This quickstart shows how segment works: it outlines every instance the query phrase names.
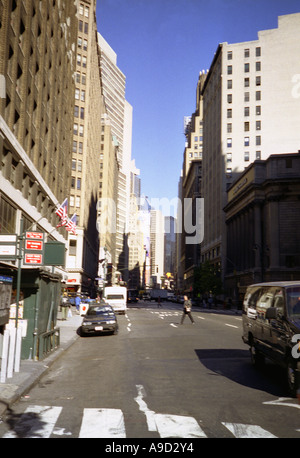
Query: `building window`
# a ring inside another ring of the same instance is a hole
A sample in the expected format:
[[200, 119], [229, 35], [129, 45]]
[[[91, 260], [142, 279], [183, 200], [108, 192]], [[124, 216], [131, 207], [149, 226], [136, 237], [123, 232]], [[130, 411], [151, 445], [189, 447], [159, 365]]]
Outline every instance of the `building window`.
[[261, 151], [256, 151], [256, 160], [260, 160], [261, 158]]
[[230, 148], [232, 147], [232, 138], [227, 138], [227, 147]]
[[256, 106], [256, 115], [261, 115], [261, 106]]
[[261, 144], [261, 136], [256, 136], [256, 146], [260, 146]]
[[244, 146], [250, 146], [250, 138], [248, 137], [244, 137]]
[[248, 78], [244, 78], [244, 87], [249, 87], [250, 85], [250, 78], [246, 77]]
[[232, 80], [230, 79], [231, 80], [227, 80], [227, 89], [232, 89], [233, 85], [232, 84]]
[[76, 88], [75, 91], [75, 99], [78, 100], [79, 100], [80, 92], [80, 90]]
[[232, 118], [232, 109], [227, 109], [227, 118]]
[[231, 163], [232, 161], [232, 153], [227, 153], [226, 157], [226, 161], [227, 163]]
[[256, 86], [260, 86], [261, 84], [261, 78], [262, 77], [258, 76], [256, 78]]
[[261, 71], [261, 62], [259, 61], [257, 62], [256, 63], [256, 71]]
[[261, 55], [261, 48], [260, 47], [256, 47], [256, 57], [260, 57]]
[[75, 154], [77, 151], [77, 141], [73, 141], [73, 146], [72, 150]]
[[81, 188], [81, 178], [77, 178], [77, 190], [80, 190]]
[[228, 65], [227, 68], [227, 74], [230, 75], [232, 74], [232, 65]]
[[232, 133], [232, 123], [227, 123], [227, 133]]
[[250, 98], [250, 93], [249, 92], [245, 92], [244, 95], [244, 102], [249, 102]]
[[261, 130], [261, 121], [259, 120], [257, 121], [256, 122], [256, 130]]
[[261, 91], [256, 91], [256, 101], [262, 100], [261, 99]]
[[250, 50], [251, 49], [248, 48], [244, 49], [244, 56], [245, 58], [249, 58], [250, 56]]
[[232, 103], [232, 94], [227, 94], [227, 103]]
[[80, 110], [80, 118], [83, 119], [84, 119], [84, 107], [81, 107]]
[[244, 107], [244, 116], [246, 117], [250, 116], [250, 107]]
[[74, 123], [73, 128], [73, 133], [74, 135], [78, 135], [78, 124], [76, 123]]
[[78, 118], [79, 114], [79, 107], [80, 106], [76, 105], [74, 107], [74, 117]]
[[227, 58], [228, 60], [232, 60], [232, 51], [228, 51], [227, 54]]
[[249, 152], [244, 152], [244, 161], [248, 162], [250, 160], [250, 156]]
[[83, 144], [84, 143], [80, 142], [78, 144], [78, 153], [82, 154], [83, 152]]
[[83, 136], [83, 125], [80, 125], [79, 128], [79, 134], [82, 138]]
[[247, 120], [247, 122], [244, 122], [244, 131], [247, 132], [250, 130], [250, 124]]
[[247, 73], [250, 71], [250, 64], [249, 63], [245, 63], [244, 66], [244, 72]]
[[79, 160], [77, 162], [77, 168], [78, 172], [82, 172], [82, 162], [83, 161]]

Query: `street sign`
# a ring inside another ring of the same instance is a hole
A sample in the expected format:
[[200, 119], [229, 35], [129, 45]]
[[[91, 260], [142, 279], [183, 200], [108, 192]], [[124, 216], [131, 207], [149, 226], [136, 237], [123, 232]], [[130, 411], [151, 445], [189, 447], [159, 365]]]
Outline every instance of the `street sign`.
[[25, 236], [27, 240], [28, 239], [36, 239], [43, 240], [44, 236], [44, 234], [39, 232], [26, 232]]
[[8, 260], [15, 261], [17, 258], [17, 235], [15, 234], [1, 234], [0, 237], [0, 260]]
[[43, 248], [43, 242], [41, 241], [26, 240], [25, 247], [26, 250], [37, 250], [41, 251]]
[[43, 256], [40, 254], [25, 253], [24, 262], [24, 264], [37, 265], [42, 265], [43, 263]]
[[[40, 232], [25, 232], [25, 240], [24, 263], [26, 265], [43, 265], [44, 247], [44, 233]], [[35, 253], [39, 250], [39, 254]]]

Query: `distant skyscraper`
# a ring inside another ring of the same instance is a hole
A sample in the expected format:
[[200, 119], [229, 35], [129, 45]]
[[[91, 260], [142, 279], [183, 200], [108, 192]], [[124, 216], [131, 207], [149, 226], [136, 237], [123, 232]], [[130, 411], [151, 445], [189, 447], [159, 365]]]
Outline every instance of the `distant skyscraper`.
[[117, 215], [116, 250], [116, 262], [118, 270], [122, 272], [123, 279], [126, 274], [128, 266], [128, 253], [127, 238], [126, 234], [128, 223], [130, 172], [131, 148], [132, 112], [132, 108], [125, 98], [125, 88], [126, 78], [117, 65], [117, 55], [101, 35], [98, 32], [98, 43], [101, 50], [100, 58], [103, 94], [106, 111], [111, 123], [112, 136], [114, 135], [118, 144], [118, 151], [119, 175], [117, 184], [118, 188]]

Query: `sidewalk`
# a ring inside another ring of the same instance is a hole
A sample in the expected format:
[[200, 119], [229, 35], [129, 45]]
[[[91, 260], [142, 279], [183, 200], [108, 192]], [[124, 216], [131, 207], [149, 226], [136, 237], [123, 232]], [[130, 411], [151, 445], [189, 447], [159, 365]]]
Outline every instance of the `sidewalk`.
[[14, 372], [12, 377], [6, 379], [5, 383], [0, 383], [0, 417], [4, 414], [7, 409], [22, 396], [26, 394], [47, 371], [55, 360], [71, 345], [73, 344], [78, 337], [77, 330], [81, 324], [82, 320], [81, 316], [76, 314], [75, 307], [72, 307], [72, 312], [73, 316], [65, 321], [61, 321], [61, 313], [58, 311], [58, 316], [57, 325], [60, 329], [60, 345], [58, 349], [54, 351], [47, 357], [41, 361], [25, 360], [21, 360], [20, 366], [20, 370], [18, 373]]

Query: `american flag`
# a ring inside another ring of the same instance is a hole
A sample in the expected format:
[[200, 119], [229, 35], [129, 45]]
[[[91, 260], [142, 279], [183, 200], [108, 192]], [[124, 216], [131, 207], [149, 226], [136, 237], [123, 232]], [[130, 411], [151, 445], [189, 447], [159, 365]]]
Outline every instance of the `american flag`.
[[67, 197], [56, 211], [56, 213], [61, 219], [61, 224], [60, 224], [56, 227], [59, 227], [65, 225], [66, 225], [67, 221], [68, 209], [68, 199]]
[[76, 227], [77, 219], [76, 212], [67, 222], [65, 228], [66, 226], [66, 230], [74, 234], [75, 235], [77, 235]]

